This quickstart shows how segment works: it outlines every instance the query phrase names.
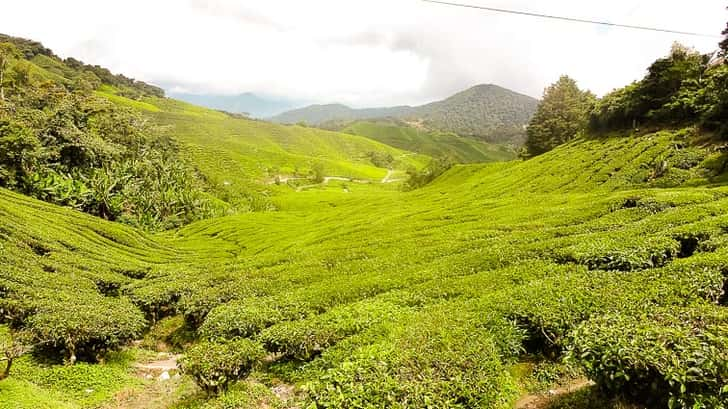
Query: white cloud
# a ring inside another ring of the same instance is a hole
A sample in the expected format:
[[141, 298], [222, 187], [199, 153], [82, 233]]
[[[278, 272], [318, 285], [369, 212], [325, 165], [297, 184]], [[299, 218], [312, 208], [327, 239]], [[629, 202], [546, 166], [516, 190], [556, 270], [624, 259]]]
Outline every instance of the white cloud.
[[[416, 103], [437, 99], [476, 83], [494, 83], [538, 97], [544, 87], [564, 73], [576, 78], [582, 86], [601, 94], [641, 77], [651, 61], [666, 53], [675, 39], [706, 52], [715, 49], [718, 40], [546, 20], [431, 4], [415, 0], [245, 0], [136, 0], [112, 1], [68, 0], [5, 0], [0, 8], [0, 31], [39, 40], [63, 56], [73, 56], [152, 83], [195, 92], [218, 93], [250, 92], [321, 102], [339, 101], [359, 106]], [[728, 18], [723, 0], [703, 0], [690, 3], [658, 0], [594, 2], [559, 0], [537, 3], [525, 0], [467, 0], [475, 4], [610, 21], [719, 34]]]

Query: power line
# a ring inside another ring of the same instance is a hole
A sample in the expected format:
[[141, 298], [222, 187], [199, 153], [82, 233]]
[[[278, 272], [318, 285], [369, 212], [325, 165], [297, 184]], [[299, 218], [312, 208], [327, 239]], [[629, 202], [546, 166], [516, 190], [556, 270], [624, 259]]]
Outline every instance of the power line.
[[568, 17], [543, 14], [516, 10], [503, 9], [476, 5], [450, 2], [437, 0], [422, 0], [420, 1], [432, 3], [467, 8], [484, 10], [503, 13], [551, 19], [573, 22], [592, 24], [614, 27], [661, 32], [693, 36], [712, 38], [721, 38], [720, 36], [700, 33], [681, 31], [659, 28], [621, 24], [603, 21], [599, 21]]

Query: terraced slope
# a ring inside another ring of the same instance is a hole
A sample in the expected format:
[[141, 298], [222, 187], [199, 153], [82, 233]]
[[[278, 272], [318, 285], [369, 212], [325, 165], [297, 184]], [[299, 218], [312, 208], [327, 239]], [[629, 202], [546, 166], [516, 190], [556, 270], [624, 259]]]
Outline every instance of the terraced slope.
[[[151, 321], [179, 314], [198, 339], [249, 339], [267, 350], [270, 357], [229, 395], [206, 402], [213, 408], [243, 398], [240, 391], [259, 383], [294, 388], [287, 404], [322, 407], [511, 407], [538, 374], [531, 366], [554, 372], [562, 365], [550, 359], [569, 355], [577, 370], [613, 394], [622, 393], [665, 407], [669, 398], [682, 407], [720, 407], [726, 403], [723, 391], [728, 342], [725, 288], [728, 253], [728, 192], [719, 174], [726, 157], [687, 130], [576, 141], [531, 161], [457, 166], [428, 187], [408, 193], [371, 187], [364, 191], [291, 192], [279, 197], [282, 211], [237, 215], [197, 222], [176, 231], [149, 237], [109, 223], [92, 224], [93, 219], [5, 192], [0, 197], [2, 246], [14, 249], [0, 258], [4, 305], [20, 310], [15, 326], [32, 329], [40, 323], [34, 305], [78, 293], [80, 302], [107, 305], [122, 340], [138, 337], [137, 318], [130, 325], [121, 310]], [[52, 381], [43, 382], [21, 371], [13, 386], [20, 393], [46, 397], [63, 388]], [[89, 404], [71, 394], [60, 400], [81, 407]], [[56, 273], [43, 268], [59, 259]], [[54, 291], [28, 292], [33, 285]], [[689, 371], [701, 371], [701, 375], [676, 377]], [[99, 266], [99, 247], [108, 263]], [[46, 214], [53, 214], [54, 226], [49, 228]], [[35, 285], [26, 275], [42, 278]]]
[[[37, 42], [0, 35], [0, 39], [17, 45], [17, 49], [8, 44], [14, 55], [8, 69], [26, 76], [27, 81], [15, 81], [8, 89], [1, 122], [13, 124], [5, 133], [12, 132], [13, 138], [23, 138], [25, 145], [15, 142], [6, 149], [13, 151], [28, 150], [9, 159], [0, 184], [54, 203], [73, 204], [93, 214], [114, 220], [119, 219], [156, 229], [174, 226], [214, 214], [256, 210], [272, 210], [271, 198], [279, 189], [269, 184], [297, 179], [304, 185], [318, 184], [323, 177], [335, 177], [373, 183], [390, 179], [386, 176], [411, 168], [423, 168], [430, 157], [412, 154], [363, 137], [302, 127], [276, 125], [199, 107], [163, 97], [162, 89], [71, 59], [61, 59]], [[60, 138], [42, 138], [46, 129], [57, 126], [57, 122], [64, 126], [56, 132], [79, 140], [77, 149], [81, 152], [96, 152], [83, 159], [74, 158]], [[164, 183], [154, 180], [143, 166], [167, 169]], [[130, 132], [144, 144], [128, 142]], [[29, 147], [37, 145], [42, 152], [35, 155]], [[39, 118], [26, 123], [22, 118]], [[148, 214], [138, 214], [143, 207]], [[19, 129], [29, 131], [25, 137]]]
[[[324, 175], [379, 181], [387, 175], [388, 168], [404, 170], [409, 167], [422, 168], [430, 159], [425, 155], [414, 155], [409, 152], [360, 136], [299, 126], [285, 126], [242, 118], [169, 99], [148, 98], [141, 101], [132, 101], [105, 91], [105, 96], [116, 102], [144, 110], [169, 131], [174, 138], [184, 143], [187, 156], [212, 184], [238, 194], [245, 194], [250, 190], [261, 190], [261, 184], [273, 181], [276, 176], [308, 176], [314, 166], [321, 166]], [[389, 157], [393, 160], [387, 165], [372, 162], [372, 155]]]
[[396, 121], [357, 121], [345, 127], [342, 132], [363, 136], [397, 148], [419, 153], [434, 157], [447, 157], [457, 163], [469, 163], [503, 161], [515, 159], [515, 152], [511, 149], [501, 145], [490, 144], [473, 138], [461, 137], [452, 133], [434, 131], [430, 132], [409, 126], [405, 123]]

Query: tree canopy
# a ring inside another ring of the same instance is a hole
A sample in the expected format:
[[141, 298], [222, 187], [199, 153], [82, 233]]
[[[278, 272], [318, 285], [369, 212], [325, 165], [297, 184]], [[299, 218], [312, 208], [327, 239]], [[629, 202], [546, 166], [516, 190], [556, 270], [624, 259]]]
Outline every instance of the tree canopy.
[[598, 101], [590, 116], [590, 126], [593, 131], [608, 131], [648, 125], [674, 125], [697, 123], [707, 130], [715, 131], [724, 136], [728, 135], [728, 128], [725, 124], [725, 118], [728, 113], [728, 65], [709, 66], [710, 56], [701, 54], [693, 49], [675, 43], [668, 56], [656, 60], [648, 69], [647, 75], [641, 80], [606, 95]]
[[129, 80], [124, 82], [104, 69], [98, 69], [80, 64], [71, 68], [59, 60], [53, 62], [59, 70], [64, 70], [68, 77], [55, 76], [25, 58], [28, 54], [52, 58], [39, 53], [36, 43], [21, 43], [25, 51], [12, 42], [0, 42], [0, 187], [10, 188], [46, 201], [75, 208], [111, 220], [118, 220], [152, 229], [170, 228], [203, 217], [211, 211], [203, 191], [204, 185], [191, 166], [180, 156], [175, 142], [140, 113], [129, 108], [118, 106], [94, 93], [103, 83], [108, 87], [112, 79], [130, 93], [141, 95], [147, 85]]
[[595, 98], [591, 92], [579, 90], [575, 80], [567, 76], [562, 76], [558, 81], [547, 88], [534, 116], [527, 128], [526, 150], [530, 156], [538, 155], [548, 151], [574, 138], [578, 133], [586, 127], [589, 111], [593, 105]]

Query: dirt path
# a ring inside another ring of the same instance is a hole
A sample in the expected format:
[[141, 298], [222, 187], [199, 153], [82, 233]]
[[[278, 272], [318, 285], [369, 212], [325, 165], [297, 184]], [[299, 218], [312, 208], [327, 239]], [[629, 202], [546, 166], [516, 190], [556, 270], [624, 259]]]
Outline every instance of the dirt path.
[[155, 371], [162, 372], [166, 371], [177, 370], [178, 366], [178, 360], [182, 355], [171, 355], [163, 359], [150, 362], [137, 364], [135, 367], [143, 371], [149, 372], [150, 371]]
[[323, 185], [327, 185], [331, 181], [341, 181], [354, 183], [367, 184], [372, 182], [366, 179], [358, 179], [345, 177], [335, 176], [326, 176], [321, 183], [317, 184], [313, 184], [296, 187], [296, 191], [299, 192], [311, 188]]
[[390, 169], [389, 168], [386, 175], [381, 181], [382, 184], [391, 183], [402, 181], [404, 179], [398, 178], [392, 178], [393, 174], [394, 174], [394, 170]]
[[145, 380], [143, 388], [137, 387], [123, 390], [116, 393], [112, 400], [101, 408], [106, 409], [166, 409], [179, 397], [177, 392], [179, 387], [185, 381], [177, 374], [178, 366], [178, 360], [182, 355], [161, 353], [158, 360], [142, 363], [137, 363], [134, 367], [137, 371], [137, 376]]
[[546, 409], [553, 400], [559, 396], [571, 393], [586, 387], [594, 385], [593, 382], [585, 378], [581, 378], [573, 381], [568, 384], [544, 393], [530, 394], [522, 397], [516, 402], [515, 409]]
[[277, 184], [285, 184], [290, 181], [300, 180], [307, 179], [304, 177], [288, 176], [282, 175], [278, 175], [272, 179], [267, 181], [266, 184], [270, 185]]

